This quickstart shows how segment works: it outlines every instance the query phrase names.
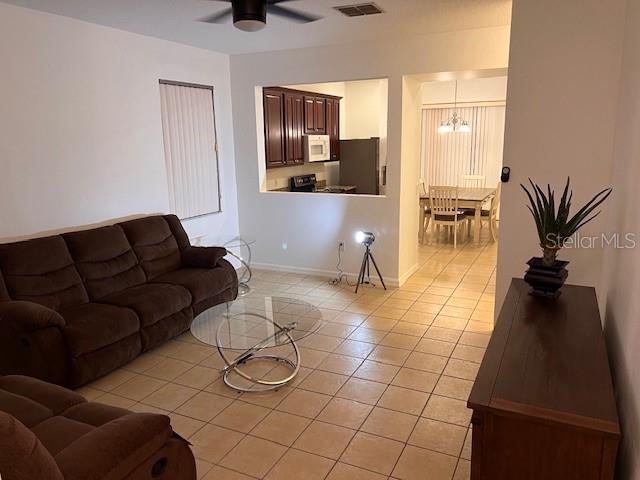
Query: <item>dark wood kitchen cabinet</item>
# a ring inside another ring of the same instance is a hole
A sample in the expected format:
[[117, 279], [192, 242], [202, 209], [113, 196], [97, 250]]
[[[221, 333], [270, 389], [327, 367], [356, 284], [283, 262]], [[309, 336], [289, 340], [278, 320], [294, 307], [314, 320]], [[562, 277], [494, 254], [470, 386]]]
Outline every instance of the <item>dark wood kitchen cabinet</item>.
[[264, 87], [263, 95], [266, 167], [273, 168], [303, 164], [305, 160], [304, 143], [304, 135], [329, 135], [331, 148], [330, 155], [331, 160], [339, 160], [340, 136], [340, 97], [302, 91], [281, 87]]
[[340, 159], [340, 99], [328, 98], [326, 101], [326, 134], [328, 134], [330, 138], [330, 157], [332, 161], [336, 161]]
[[284, 92], [284, 102], [285, 108], [284, 112], [285, 132], [285, 152], [286, 164], [303, 164], [305, 159], [304, 150], [304, 95], [290, 92]]
[[326, 99], [321, 97], [313, 96], [304, 96], [305, 110], [305, 133], [313, 135], [322, 135], [326, 134]]
[[595, 290], [587, 287], [564, 285], [560, 298], [553, 300], [530, 296], [528, 286], [522, 279], [513, 279], [468, 400], [468, 407], [473, 409], [472, 426], [471, 480], [613, 480], [620, 431], [610, 370]]
[[263, 96], [264, 122], [265, 138], [266, 168], [271, 168], [285, 166], [287, 162], [285, 154], [286, 147], [285, 140], [285, 135], [284, 92], [274, 89], [263, 89]]

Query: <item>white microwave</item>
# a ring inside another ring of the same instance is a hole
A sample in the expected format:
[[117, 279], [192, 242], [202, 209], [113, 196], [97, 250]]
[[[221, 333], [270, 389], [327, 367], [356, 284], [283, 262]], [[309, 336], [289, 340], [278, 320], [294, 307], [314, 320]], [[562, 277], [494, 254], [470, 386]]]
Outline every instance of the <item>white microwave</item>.
[[330, 161], [330, 139], [329, 135], [306, 135], [304, 139], [305, 161], [309, 162]]

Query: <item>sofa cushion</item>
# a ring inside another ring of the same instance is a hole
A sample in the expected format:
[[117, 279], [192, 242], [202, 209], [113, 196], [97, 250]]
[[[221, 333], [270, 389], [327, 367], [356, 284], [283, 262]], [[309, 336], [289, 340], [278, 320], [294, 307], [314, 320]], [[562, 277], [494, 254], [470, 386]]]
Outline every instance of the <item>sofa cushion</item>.
[[30, 428], [42, 422], [53, 415], [52, 411], [48, 408], [31, 399], [0, 389], [0, 411], [8, 413], [20, 421], [21, 423]]
[[191, 306], [191, 295], [187, 289], [181, 286], [165, 284], [146, 284], [130, 288], [113, 294], [103, 298], [100, 302], [129, 308], [136, 312], [140, 320], [142, 328], [154, 324], [162, 319]]
[[64, 479], [54, 459], [37, 438], [33, 432], [11, 415], [0, 411], [0, 473], [6, 480], [17, 479], [58, 480]]
[[56, 455], [81, 437], [94, 430], [93, 426], [61, 416], [53, 416], [32, 428], [33, 432], [51, 455]]
[[0, 245], [0, 266], [9, 295], [14, 300], [29, 300], [57, 310], [88, 302], [88, 296], [65, 242], [61, 236], [53, 236], [20, 242]]
[[180, 220], [174, 213], [170, 215], [166, 215], [163, 217], [169, 226], [170, 229], [176, 240], [178, 246], [180, 250], [182, 250], [190, 246], [190, 242], [187, 234], [184, 229]]
[[145, 282], [146, 277], [124, 232], [120, 226], [116, 225], [89, 230], [64, 234], [63, 237], [66, 242], [89, 295], [90, 300], [94, 301], [108, 295]]
[[159, 215], [124, 222], [119, 224], [123, 229], [148, 279], [152, 279], [160, 275], [181, 268], [181, 256], [177, 241], [165, 219]]
[[66, 384], [73, 388], [78, 388], [111, 372], [133, 361], [142, 351], [142, 339], [139, 331], [130, 336], [92, 352], [87, 353], [83, 355], [70, 358], [69, 363], [69, 369]]
[[129, 411], [121, 408], [105, 404], [90, 402], [84, 402], [69, 409], [64, 412], [64, 417], [96, 427], [98, 427], [115, 419], [130, 413]]
[[235, 276], [230, 275], [228, 270], [222, 265], [211, 269], [195, 268], [183, 268], [154, 278], [152, 282], [159, 282], [182, 286], [188, 289], [193, 298], [193, 303], [197, 303], [216, 295], [225, 290], [236, 280]]
[[133, 310], [100, 303], [89, 303], [67, 309], [61, 312], [66, 322], [64, 330], [70, 352], [73, 357], [77, 357], [115, 343], [133, 334], [139, 332], [140, 326], [139, 318]]
[[50, 411], [52, 415], [58, 415], [72, 407], [85, 403], [86, 401], [81, 395], [57, 385], [50, 384], [30, 377], [15, 375], [0, 377], [0, 391], [8, 392], [19, 396], [26, 400], [30, 400], [41, 405]]

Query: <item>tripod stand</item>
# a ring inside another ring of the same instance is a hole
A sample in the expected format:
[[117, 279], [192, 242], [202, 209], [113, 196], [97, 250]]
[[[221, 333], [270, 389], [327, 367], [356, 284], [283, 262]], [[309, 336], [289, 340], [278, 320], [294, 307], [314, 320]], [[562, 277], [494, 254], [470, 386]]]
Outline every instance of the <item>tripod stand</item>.
[[[383, 286], [386, 291], [386, 286], [383, 279], [379, 269], [373, 256], [370, 250], [370, 245], [365, 245], [366, 249], [364, 254], [356, 288], [355, 293], [357, 293], [360, 285], [366, 283], [371, 285], [370, 270], [370, 261], [373, 262], [374, 267]], [[365, 282], [365, 272], [367, 279]]]

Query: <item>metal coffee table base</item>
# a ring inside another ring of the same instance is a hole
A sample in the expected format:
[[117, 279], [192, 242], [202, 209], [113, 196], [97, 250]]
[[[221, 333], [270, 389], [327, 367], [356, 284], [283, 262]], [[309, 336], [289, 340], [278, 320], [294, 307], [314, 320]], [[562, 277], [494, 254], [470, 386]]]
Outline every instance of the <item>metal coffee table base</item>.
[[[226, 365], [221, 370], [224, 383], [231, 388], [243, 392], [262, 392], [276, 390], [284, 386], [293, 380], [299, 372], [300, 366], [300, 351], [290, 333], [296, 327], [295, 323], [283, 326], [271, 321], [277, 331], [272, 335], [262, 340], [232, 359], [228, 358], [225, 354], [220, 341], [217, 342], [219, 353]], [[256, 360], [271, 361], [288, 366], [291, 370], [290, 374], [283, 379], [273, 380], [267, 380], [256, 378], [242, 371], [241, 366]], [[274, 341], [278, 341], [283, 337], [287, 338], [282, 345], [291, 344], [295, 354], [295, 360], [275, 355], [259, 354], [266, 349], [273, 348]], [[250, 387], [238, 385], [231, 380], [231, 374], [235, 374], [252, 383]], [[222, 324], [217, 331], [219, 337]]]
[[[252, 277], [252, 272], [250, 264], [252, 255], [250, 243], [239, 237], [224, 244], [225, 247], [228, 247], [227, 253], [239, 261], [243, 268], [239, 275], [238, 296], [246, 296], [251, 290], [249, 284]], [[247, 248], [248, 256], [246, 260], [242, 257], [242, 247]], [[228, 248], [239, 247], [240, 251], [238, 255]]]

